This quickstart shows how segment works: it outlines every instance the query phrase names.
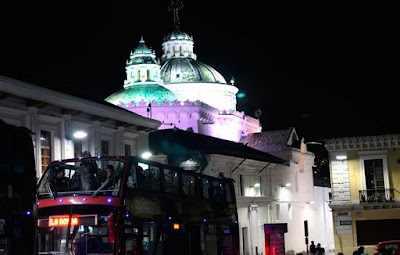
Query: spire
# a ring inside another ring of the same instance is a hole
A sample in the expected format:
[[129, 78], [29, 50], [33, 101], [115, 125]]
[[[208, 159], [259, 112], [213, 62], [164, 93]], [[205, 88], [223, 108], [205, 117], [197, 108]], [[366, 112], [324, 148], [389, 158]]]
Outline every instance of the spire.
[[141, 36], [140, 43], [145, 43], [144, 38], [143, 40], [143, 36]]
[[176, 29], [179, 29], [180, 25], [179, 16], [179, 9], [180, 11], [183, 7], [183, 3], [178, 0], [171, 0], [171, 2], [168, 8], [168, 10], [173, 12], [174, 20], [174, 24]]

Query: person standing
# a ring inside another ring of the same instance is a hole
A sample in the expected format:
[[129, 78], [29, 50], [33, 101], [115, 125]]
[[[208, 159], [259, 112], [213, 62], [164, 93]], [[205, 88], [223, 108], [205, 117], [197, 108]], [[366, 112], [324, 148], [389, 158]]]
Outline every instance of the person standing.
[[360, 246], [357, 250], [353, 252], [353, 255], [362, 255], [364, 252], [364, 247], [362, 246]]
[[310, 250], [311, 255], [314, 255], [316, 252], [316, 248], [314, 242], [315, 241], [311, 241]]
[[322, 247], [320, 243], [317, 244], [317, 245], [315, 254], [318, 255], [325, 255], [325, 249]]

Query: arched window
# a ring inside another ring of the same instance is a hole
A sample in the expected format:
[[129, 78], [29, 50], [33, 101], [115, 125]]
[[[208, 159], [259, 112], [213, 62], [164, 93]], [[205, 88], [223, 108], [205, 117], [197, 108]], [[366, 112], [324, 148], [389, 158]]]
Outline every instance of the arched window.
[[138, 81], [141, 81], [141, 73], [139, 69], [138, 72]]
[[150, 71], [151, 70], [147, 69], [147, 80], [150, 80]]

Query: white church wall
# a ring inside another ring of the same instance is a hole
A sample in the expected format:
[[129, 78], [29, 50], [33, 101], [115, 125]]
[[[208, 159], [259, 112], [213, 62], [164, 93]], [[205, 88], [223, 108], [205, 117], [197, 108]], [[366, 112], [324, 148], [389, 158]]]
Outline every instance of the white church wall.
[[160, 105], [157, 103], [152, 103], [152, 107], [148, 110], [148, 104], [144, 102], [138, 103], [131, 103], [123, 106], [128, 110], [143, 116], [158, 120], [162, 123], [159, 129], [170, 129], [175, 127], [182, 130], [192, 129], [196, 133], [211, 136], [230, 141], [239, 142], [243, 134], [247, 132], [256, 132], [260, 131], [260, 125], [259, 121], [247, 116], [243, 112], [231, 111], [227, 111], [221, 112], [216, 109], [198, 101], [194, 102], [186, 101], [184, 102], [176, 101], [174, 102], [164, 102]]

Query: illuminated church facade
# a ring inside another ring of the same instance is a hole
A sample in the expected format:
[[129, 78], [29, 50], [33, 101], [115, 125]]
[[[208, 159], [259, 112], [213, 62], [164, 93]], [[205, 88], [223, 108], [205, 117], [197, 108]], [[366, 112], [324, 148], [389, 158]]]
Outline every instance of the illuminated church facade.
[[179, 25], [175, 22], [175, 30], [165, 37], [162, 44], [163, 53], [160, 62], [156, 57], [155, 52], [145, 44], [145, 41], [141, 38], [138, 46], [130, 55], [126, 63], [126, 78], [122, 89], [106, 98], [106, 101], [148, 118], [156, 119], [162, 123], [160, 129], [176, 128], [232, 141], [239, 142], [242, 137], [250, 133], [261, 132], [260, 121], [236, 110], [236, 95], [239, 89], [235, 86], [233, 78], [228, 84], [223, 76], [212, 67], [197, 60], [197, 56], [194, 52], [194, 42], [193, 37], [180, 30]]
[[[326, 254], [334, 254], [333, 241], [333, 227], [330, 223], [331, 213], [327, 203], [330, 188], [314, 186], [313, 173], [314, 154], [307, 151], [303, 139], [301, 148], [294, 144], [301, 143], [294, 129], [262, 132], [259, 120], [236, 110], [236, 96], [239, 90], [235, 85], [234, 78], [228, 84], [224, 77], [212, 67], [197, 60], [197, 56], [194, 52], [194, 39], [180, 29], [177, 12], [179, 8], [174, 8], [175, 29], [163, 38], [161, 59], [159, 60], [153, 50], [147, 46], [142, 37], [138, 45], [130, 55], [126, 63], [126, 78], [122, 88], [105, 99], [108, 102], [145, 117], [161, 121], [160, 129], [176, 129], [151, 132], [163, 138], [169, 131], [177, 133], [178, 140], [183, 143], [184, 139], [182, 130], [243, 144], [247, 146], [284, 159], [287, 163], [279, 164], [250, 158], [223, 154], [228, 150], [226, 141], [218, 141], [195, 134], [190, 135], [199, 137], [189, 142], [190, 146], [184, 150], [165, 149], [162, 153], [153, 151], [163, 146], [153, 146], [152, 152], [156, 152], [152, 160], [158, 160], [162, 163], [174, 164], [165, 154], [190, 150], [196, 151], [190, 157], [201, 151], [198, 147], [207, 140], [214, 140], [213, 144], [219, 143], [219, 149], [209, 153], [204, 152], [207, 163], [201, 173], [217, 177], [220, 173], [235, 180], [235, 192], [237, 201], [240, 248], [240, 254], [272, 254], [272, 249], [266, 248], [267, 241], [279, 234], [270, 232], [277, 224], [287, 227], [278, 235], [285, 240], [283, 244], [288, 254], [305, 253], [304, 234], [304, 221], [308, 220], [310, 239], [321, 243], [326, 249]], [[197, 158], [184, 158], [177, 165], [187, 170], [184, 165], [196, 165]]]

